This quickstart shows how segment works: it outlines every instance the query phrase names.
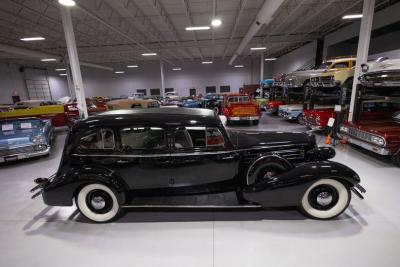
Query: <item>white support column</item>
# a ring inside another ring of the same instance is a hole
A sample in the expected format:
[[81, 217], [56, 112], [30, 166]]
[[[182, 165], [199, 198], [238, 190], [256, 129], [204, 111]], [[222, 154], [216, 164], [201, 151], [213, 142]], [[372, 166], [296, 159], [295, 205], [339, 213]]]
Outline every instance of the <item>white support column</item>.
[[75, 93], [77, 100], [77, 106], [81, 117], [86, 118], [88, 117], [88, 115], [83, 85], [81, 73], [78, 56], [73, 28], [71, 16], [69, 8], [62, 5], [60, 5], [60, 10], [63, 26], [66, 42], [68, 53], [69, 61], [71, 68], [73, 81], [74, 83]]
[[260, 57], [260, 82], [259, 82], [261, 85], [261, 82], [264, 78], [264, 54], [261, 54]]
[[70, 94], [71, 99], [77, 98], [76, 97], [74, 91], [74, 89], [71, 73], [69, 64], [65, 64], [66, 71], [67, 77], [67, 82], [68, 90]]
[[349, 116], [349, 122], [353, 121], [354, 117], [354, 110], [356, 98], [356, 89], [358, 82], [358, 78], [360, 74], [361, 65], [367, 61], [368, 57], [369, 48], [371, 33], [375, 4], [375, 0], [364, 0], [363, 7], [363, 16], [361, 22], [359, 38], [358, 43], [357, 54], [356, 65], [354, 73], [354, 79], [352, 88], [352, 92], [350, 105]]
[[165, 93], [165, 84], [164, 69], [164, 65], [162, 60], [160, 60], [160, 64], [161, 80], [161, 95], [164, 99]]

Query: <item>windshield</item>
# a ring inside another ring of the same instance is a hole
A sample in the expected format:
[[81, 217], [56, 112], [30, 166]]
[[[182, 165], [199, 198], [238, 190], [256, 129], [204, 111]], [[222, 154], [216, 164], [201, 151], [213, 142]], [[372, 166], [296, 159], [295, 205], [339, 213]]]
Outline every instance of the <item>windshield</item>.
[[399, 119], [400, 103], [391, 102], [377, 101], [376, 102], [368, 101], [369, 102], [364, 102], [362, 105], [362, 109], [361, 118], [365, 120], [383, 121], [384, 120], [388, 121], [389, 120], [393, 120], [398, 121]]

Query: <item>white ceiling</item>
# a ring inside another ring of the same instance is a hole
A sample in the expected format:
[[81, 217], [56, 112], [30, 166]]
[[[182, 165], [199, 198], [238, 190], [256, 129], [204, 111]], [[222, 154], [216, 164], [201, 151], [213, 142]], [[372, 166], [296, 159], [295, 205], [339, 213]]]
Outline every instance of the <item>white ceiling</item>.
[[[115, 67], [155, 58], [142, 58], [141, 53], [151, 51], [159, 53], [164, 60], [172, 64], [183, 61], [190, 61], [227, 59], [231, 57], [249, 28], [265, 0], [75, 0], [77, 5], [71, 9], [80, 60]], [[286, 0], [275, 14], [272, 23], [263, 27], [251, 41], [238, 61], [255, 54], [248, 48], [258, 45], [268, 46], [266, 56], [279, 56], [340, 27], [349, 22], [341, 19], [343, 14], [362, 12], [362, 0]], [[66, 55], [66, 47], [59, 9], [59, 5], [56, 0], [1, 0], [0, 11], [0, 43], [59, 55], [63, 57]], [[214, 14], [222, 19], [222, 26], [208, 31], [187, 32], [184, 27], [194, 25], [209, 25]], [[25, 64], [41, 64], [37, 60], [6, 53], [0, 53], [0, 60]], [[21, 42], [20, 37], [43, 36], [47, 40], [34, 42]], [[384, 7], [398, 1], [376, 0], [377, 9]]]

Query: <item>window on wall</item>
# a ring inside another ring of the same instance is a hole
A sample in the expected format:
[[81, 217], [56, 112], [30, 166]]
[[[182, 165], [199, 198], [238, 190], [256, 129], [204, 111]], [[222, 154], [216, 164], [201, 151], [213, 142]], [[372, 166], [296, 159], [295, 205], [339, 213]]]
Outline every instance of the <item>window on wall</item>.
[[145, 89], [137, 89], [137, 93], [143, 93], [141, 94], [147, 95], [147, 90]]
[[174, 92], [174, 88], [165, 88], [165, 93], [172, 92]]
[[230, 86], [228, 85], [222, 85], [224, 86], [220, 86], [220, 91], [221, 93], [226, 92], [230, 92]]
[[216, 93], [216, 86], [207, 86], [206, 89], [206, 93]]
[[191, 96], [195, 96], [196, 94], [196, 89], [194, 88], [190, 88], [189, 91], [189, 95]]
[[152, 88], [154, 89], [150, 89], [150, 95], [153, 96], [160, 96], [161, 95], [160, 90], [159, 88]]

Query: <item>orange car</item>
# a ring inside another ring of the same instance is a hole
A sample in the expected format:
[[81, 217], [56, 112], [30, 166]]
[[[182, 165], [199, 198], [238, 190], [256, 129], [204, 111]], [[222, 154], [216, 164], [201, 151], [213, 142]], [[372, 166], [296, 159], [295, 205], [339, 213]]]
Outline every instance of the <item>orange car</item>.
[[244, 94], [237, 93], [235, 94], [229, 94], [225, 95], [224, 100], [223, 114], [227, 117], [227, 125], [230, 125], [234, 121], [247, 121], [251, 124], [257, 125], [261, 117], [261, 113], [260, 109], [259, 104], [251, 99], [248, 95]]

